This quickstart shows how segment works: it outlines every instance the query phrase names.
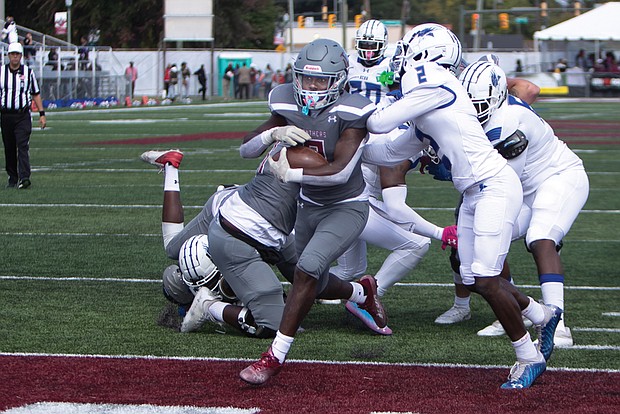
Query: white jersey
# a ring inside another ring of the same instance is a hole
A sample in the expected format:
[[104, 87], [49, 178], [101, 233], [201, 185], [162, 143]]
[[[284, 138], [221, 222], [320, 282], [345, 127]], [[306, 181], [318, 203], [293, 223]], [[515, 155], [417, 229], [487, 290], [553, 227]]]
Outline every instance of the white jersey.
[[485, 131], [493, 146], [513, 135], [517, 129], [522, 132], [528, 141], [528, 145], [522, 154], [508, 162], [517, 173], [521, 180], [525, 197], [534, 192], [550, 177], [564, 171], [575, 168], [583, 169], [582, 160], [568, 148], [566, 144], [555, 136], [553, 129], [526, 103], [510, 94], [503, 104], [498, 108], [484, 127]]
[[389, 106], [376, 110], [368, 120], [367, 125], [370, 132], [377, 133], [385, 133], [411, 120], [415, 125], [415, 135], [418, 142], [408, 144], [406, 158], [411, 157], [431, 144], [442, 161], [451, 169], [454, 187], [461, 193], [480, 182], [495, 175], [506, 165], [506, 161], [492, 146], [486, 136], [477, 118], [475, 110], [466, 91], [457, 78], [444, 68], [435, 63], [427, 62], [409, 70], [401, 79], [401, 87], [404, 97]]
[[388, 87], [383, 85], [379, 80], [382, 73], [389, 71], [389, 59], [385, 58], [381, 58], [375, 65], [368, 67], [362, 64], [359, 60], [357, 56], [349, 56], [349, 63], [348, 81], [351, 93], [358, 93], [368, 98], [375, 104], [379, 103], [389, 91]]

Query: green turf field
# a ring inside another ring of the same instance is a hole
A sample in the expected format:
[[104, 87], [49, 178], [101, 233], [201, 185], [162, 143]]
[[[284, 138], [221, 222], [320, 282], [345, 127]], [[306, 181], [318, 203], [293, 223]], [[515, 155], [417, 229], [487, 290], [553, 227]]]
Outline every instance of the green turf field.
[[[4, 173], [0, 197], [0, 352], [135, 355], [158, 355], [254, 358], [268, 346], [270, 341], [249, 339], [231, 331], [222, 336], [211, 325], [194, 334], [180, 334], [155, 323], [166, 303], [158, 281], [163, 269], [172, 262], [165, 257], [161, 237], [161, 210], [163, 175], [138, 159], [143, 150], [180, 147], [185, 153], [180, 175], [187, 220], [191, 219], [220, 183], [244, 183], [251, 178], [259, 160], [241, 160], [237, 152], [240, 139], [226, 140], [200, 139], [174, 142], [184, 135], [251, 130], [269, 116], [265, 102], [56, 112], [48, 111], [48, 129], [34, 132], [31, 142], [32, 186], [29, 190], [4, 190]], [[615, 122], [615, 135], [576, 145], [566, 140], [585, 162], [591, 185], [589, 200], [566, 240], [562, 254], [566, 269], [566, 317], [577, 347], [555, 351], [550, 367], [620, 369], [620, 236], [620, 190], [619, 103], [541, 103], [535, 106], [547, 120], [567, 120], [586, 123], [582, 128], [572, 126], [565, 131], [582, 131], [584, 140], [594, 133], [591, 124]], [[491, 310], [479, 296], [472, 299], [472, 320], [453, 326], [435, 326], [434, 318], [451, 306], [453, 298], [448, 256], [435, 242], [420, 266], [384, 298], [394, 336], [381, 338], [370, 333], [341, 306], [315, 305], [303, 324], [307, 331], [298, 337], [289, 356], [298, 359], [511, 365], [515, 355], [507, 337], [481, 338], [474, 333], [494, 320]], [[458, 195], [450, 183], [438, 182], [425, 175], [409, 174], [409, 203], [428, 219], [440, 225], [451, 224]], [[513, 275], [525, 292], [539, 299], [535, 267], [522, 242], [515, 242], [509, 258]], [[387, 252], [370, 248], [369, 273], [376, 272]]]

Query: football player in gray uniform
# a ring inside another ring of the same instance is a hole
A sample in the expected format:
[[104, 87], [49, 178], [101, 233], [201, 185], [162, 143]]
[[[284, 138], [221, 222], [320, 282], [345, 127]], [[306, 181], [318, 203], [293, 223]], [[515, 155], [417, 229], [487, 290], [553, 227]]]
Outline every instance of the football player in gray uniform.
[[[184, 227], [184, 214], [180, 196], [179, 167], [184, 154], [178, 150], [148, 151], [142, 154], [141, 159], [164, 170], [164, 197], [162, 213], [162, 232], [166, 254], [172, 259], [179, 259], [179, 266], [171, 265], [164, 271], [163, 280], [164, 294], [170, 301], [179, 305], [184, 318], [180, 328], [181, 332], [190, 332], [198, 330], [208, 321], [220, 324], [226, 323], [254, 338], [273, 337], [280, 322], [284, 305], [282, 286], [269, 264], [263, 262], [263, 256], [268, 255], [268, 263], [277, 265], [284, 276], [292, 279], [296, 258], [293, 242], [288, 236], [293, 224], [297, 186], [284, 191], [277, 188], [284, 185], [273, 174], [269, 180], [277, 185], [270, 190], [281, 196], [294, 192], [290, 198], [292, 222], [282, 232], [282, 246], [276, 250], [259, 244], [249, 245], [223, 231], [219, 221], [227, 220], [219, 216], [220, 210], [227, 210], [232, 204], [228, 202], [260, 185], [261, 176], [242, 186], [220, 187], [209, 199], [200, 213]], [[243, 261], [243, 252], [252, 257], [247, 263]], [[250, 265], [251, 279], [246, 274]], [[211, 238], [217, 241], [208, 243]], [[258, 255], [264, 249], [265, 253]]]
[[273, 136], [274, 128], [294, 126], [306, 132], [311, 137], [302, 144], [315, 150], [329, 162], [325, 166], [309, 168], [291, 168], [286, 157], [286, 147], [282, 148], [277, 163], [270, 155], [268, 164], [283, 181], [301, 183], [295, 228], [296, 247], [299, 257], [294, 276], [294, 282], [288, 295], [281, 324], [269, 350], [262, 355], [260, 360], [242, 370], [239, 377], [251, 384], [262, 384], [281, 370], [297, 330], [320, 292], [323, 299], [350, 299], [368, 310], [380, 327], [387, 326], [387, 318], [376, 293], [376, 282], [372, 276], [363, 276], [359, 282], [345, 282], [329, 274], [329, 265], [338, 257], [358, 238], [366, 223], [369, 212], [368, 202], [364, 195], [364, 182], [360, 165], [363, 145], [367, 137], [366, 120], [375, 107], [366, 97], [345, 92], [348, 68], [348, 58], [343, 48], [332, 40], [318, 39], [305, 46], [300, 52], [295, 62], [293, 83], [279, 86], [270, 93], [269, 102], [272, 116], [254, 132], [268, 142]]

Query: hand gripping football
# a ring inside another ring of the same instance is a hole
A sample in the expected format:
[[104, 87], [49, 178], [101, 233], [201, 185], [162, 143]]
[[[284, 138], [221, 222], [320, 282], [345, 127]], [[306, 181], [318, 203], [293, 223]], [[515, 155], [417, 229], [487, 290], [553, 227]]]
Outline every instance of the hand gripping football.
[[[323, 166], [327, 164], [327, 160], [315, 151], [305, 146], [298, 145], [293, 147], [287, 147], [287, 159], [291, 168], [314, 168]], [[279, 159], [280, 152], [271, 157], [276, 161]]]

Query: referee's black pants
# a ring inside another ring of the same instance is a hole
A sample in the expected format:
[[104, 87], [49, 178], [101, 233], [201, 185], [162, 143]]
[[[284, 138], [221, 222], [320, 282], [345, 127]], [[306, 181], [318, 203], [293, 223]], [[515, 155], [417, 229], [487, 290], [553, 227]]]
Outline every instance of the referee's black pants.
[[32, 129], [32, 122], [30, 112], [25, 112], [21, 113], [2, 113], [0, 116], [0, 124], [2, 131], [2, 137], [4, 146], [6, 171], [9, 177], [9, 183], [16, 185], [19, 180], [29, 179], [31, 174], [31, 167], [29, 157], [29, 141]]

